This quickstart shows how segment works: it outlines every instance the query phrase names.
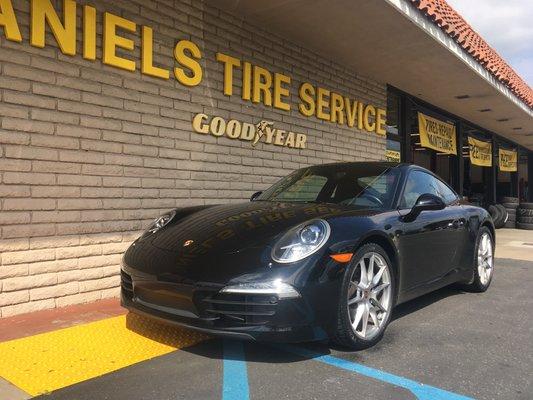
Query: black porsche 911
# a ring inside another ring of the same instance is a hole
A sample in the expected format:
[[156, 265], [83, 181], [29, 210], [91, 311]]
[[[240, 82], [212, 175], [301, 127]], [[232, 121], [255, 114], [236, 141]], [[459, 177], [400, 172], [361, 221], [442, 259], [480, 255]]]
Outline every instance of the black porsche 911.
[[339, 344], [358, 349], [371, 346], [381, 338], [396, 305], [457, 281], [473, 291], [482, 292], [490, 285], [494, 268], [494, 227], [490, 216], [484, 209], [467, 204], [445, 183], [432, 173], [418, 166], [377, 162], [328, 164], [299, 169], [264, 191], [255, 193], [249, 203], [179, 208], [162, 215], [132, 244], [123, 257], [122, 278], [122, 303], [128, 310], [214, 334], [268, 341], [305, 341], [331, 339]]

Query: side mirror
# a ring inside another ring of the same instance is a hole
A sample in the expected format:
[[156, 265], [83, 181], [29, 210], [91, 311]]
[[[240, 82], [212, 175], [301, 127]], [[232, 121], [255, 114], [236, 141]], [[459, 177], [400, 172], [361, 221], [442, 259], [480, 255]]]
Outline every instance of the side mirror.
[[253, 201], [263, 193], [262, 191], [257, 191], [259, 192], [255, 192], [250, 198], [250, 201]]
[[446, 205], [443, 200], [439, 197], [433, 194], [426, 193], [421, 195], [420, 195], [409, 213], [403, 217], [404, 221], [409, 222], [413, 221], [424, 211], [429, 211], [440, 210], [445, 209]]

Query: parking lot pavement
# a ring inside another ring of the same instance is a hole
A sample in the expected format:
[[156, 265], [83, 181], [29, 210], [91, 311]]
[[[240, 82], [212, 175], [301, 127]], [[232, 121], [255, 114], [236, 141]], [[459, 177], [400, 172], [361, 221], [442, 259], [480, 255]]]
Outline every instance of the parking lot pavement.
[[[450, 400], [469, 399], [533, 399], [533, 295], [533, 262], [497, 258], [493, 284], [486, 294], [466, 293], [454, 288], [446, 288], [397, 307], [392, 321], [382, 341], [371, 349], [355, 352], [330, 347], [323, 343], [295, 345], [275, 345], [198, 337], [182, 329], [152, 326], [150, 321], [140, 321], [133, 315], [116, 317], [86, 325], [79, 325], [65, 330], [79, 329], [79, 334], [60, 333], [70, 338], [64, 345], [75, 354], [54, 366], [55, 372], [38, 369], [43, 355], [35, 351], [28, 365], [18, 365], [15, 356], [9, 369], [19, 368], [32, 379], [46, 383], [47, 376], [58, 376], [71, 369], [84, 368], [84, 363], [108, 364], [107, 373], [93, 377], [80, 370], [78, 383], [69, 382], [42, 396], [42, 400], [77, 399], [250, 399], [334, 399], [339, 398]], [[77, 362], [85, 340], [99, 348], [102, 335], [89, 335], [83, 329], [94, 329], [94, 324], [107, 324], [112, 321], [115, 331], [104, 340], [112, 355], [101, 349], [98, 357]], [[48, 350], [54, 354], [68, 354], [57, 339]], [[4, 359], [17, 341], [1, 343]], [[130, 351], [138, 355], [129, 361], [120, 355]], [[23, 339], [47, 341], [41, 335]], [[122, 360], [123, 364], [113, 368], [115, 360]], [[133, 345], [125, 346], [121, 341], [133, 341]], [[0, 360], [0, 376], [5, 373]], [[42, 335], [58, 335], [57, 331]], [[17, 385], [24, 390], [24, 381]], [[126, 320], [122, 323], [116, 323], [121, 318]], [[34, 387], [33, 394], [40, 392]]]

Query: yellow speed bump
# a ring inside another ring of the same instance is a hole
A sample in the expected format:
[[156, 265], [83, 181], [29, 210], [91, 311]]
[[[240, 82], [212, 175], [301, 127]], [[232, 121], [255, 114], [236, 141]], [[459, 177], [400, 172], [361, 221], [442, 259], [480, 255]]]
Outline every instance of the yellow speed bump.
[[193, 331], [161, 324], [135, 315], [126, 315], [28, 337], [0, 343], [0, 376], [12, 383], [33, 396], [45, 393], [105, 374], [136, 363], [171, 352], [177, 349], [193, 345], [209, 337]]

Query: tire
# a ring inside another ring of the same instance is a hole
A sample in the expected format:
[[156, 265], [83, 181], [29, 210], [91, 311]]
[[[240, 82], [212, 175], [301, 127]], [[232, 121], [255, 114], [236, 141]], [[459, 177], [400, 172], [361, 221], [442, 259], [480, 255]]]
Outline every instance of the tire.
[[519, 203], [519, 199], [516, 197], [512, 197], [504, 196], [499, 200], [503, 203]]
[[516, 224], [514, 220], [513, 221], [509, 220], [505, 223], [504, 228], [510, 229], [514, 229], [516, 228]]
[[[474, 250], [473, 265], [474, 274], [473, 281], [467, 287], [468, 290], [474, 292], [485, 292], [488, 288], [492, 280], [494, 269], [494, 240], [490, 231], [487, 227], [483, 226], [479, 229]], [[487, 248], [487, 242], [484, 242], [485, 238], [490, 238], [489, 246]], [[483, 265], [487, 265], [487, 262], [490, 268], [483, 268]], [[483, 264], [479, 265], [480, 259]], [[490, 255], [490, 259], [486, 257]], [[490, 248], [490, 253], [487, 252]]]
[[498, 222], [501, 217], [501, 213], [499, 209], [494, 205], [490, 205], [488, 208], [488, 212], [489, 212], [492, 218], [493, 222], [496, 228]]
[[523, 202], [519, 204], [519, 208], [524, 209], [528, 209], [533, 210], [533, 203], [529, 203]]
[[517, 216], [519, 220], [522, 217], [533, 217], [533, 209], [518, 208], [517, 211]]
[[[368, 348], [380, 341], [386, 328], [390, 321], [396, 293], [395, 271], [389, 257], [382, 247], [373, 243], [368, 243], [359, 248], [346, 270], [344, 275], [337, 314], [337, 330], [331, 341], [343, 346], [356, 350]], [[370, 266], [373, 265], [375, 279], [377, 272], [384, 268], [378, 281], [374, 284], [374, 288], [382, 288], [377, 295], [367, 285], [363, 276], [361, 260], [366, 271], [370, 271]], [[378, 300], [386, 311], [382, 312], [374, 305]], [[374, 312], [375, 318], [367, 311], [369, 309]], [[348, 301], [358, 299], [350, 305]], [[355, 318], [359, 318], [354, 327]], [[367, 322], [365, 329], [364, 323], [365, 317]], [[377, 327], [373, 321], [378, 321]], [[357, 286], [353, 283], [357, 281]]]
[[500, 229], [507, 221], [509, 216], [507, 211], [505, 207], [500, 204], [497, 204], [496, 207], [501, 211], [502, 215], [499, 225]]
[[519, 204], [517, 203], [512, 203], [502, 202], [502, 205], [507, 209], [516, 210], [518, 208]]
[[533, 224], [533, 217], [528, 217], [522, 216], [519, 218], [519, 222], [522, 223], [529, 224]]
[[533, 230], [533, 224], [517, 222], [516, 225], [517, 228], [520, 229], [529, 230]]

